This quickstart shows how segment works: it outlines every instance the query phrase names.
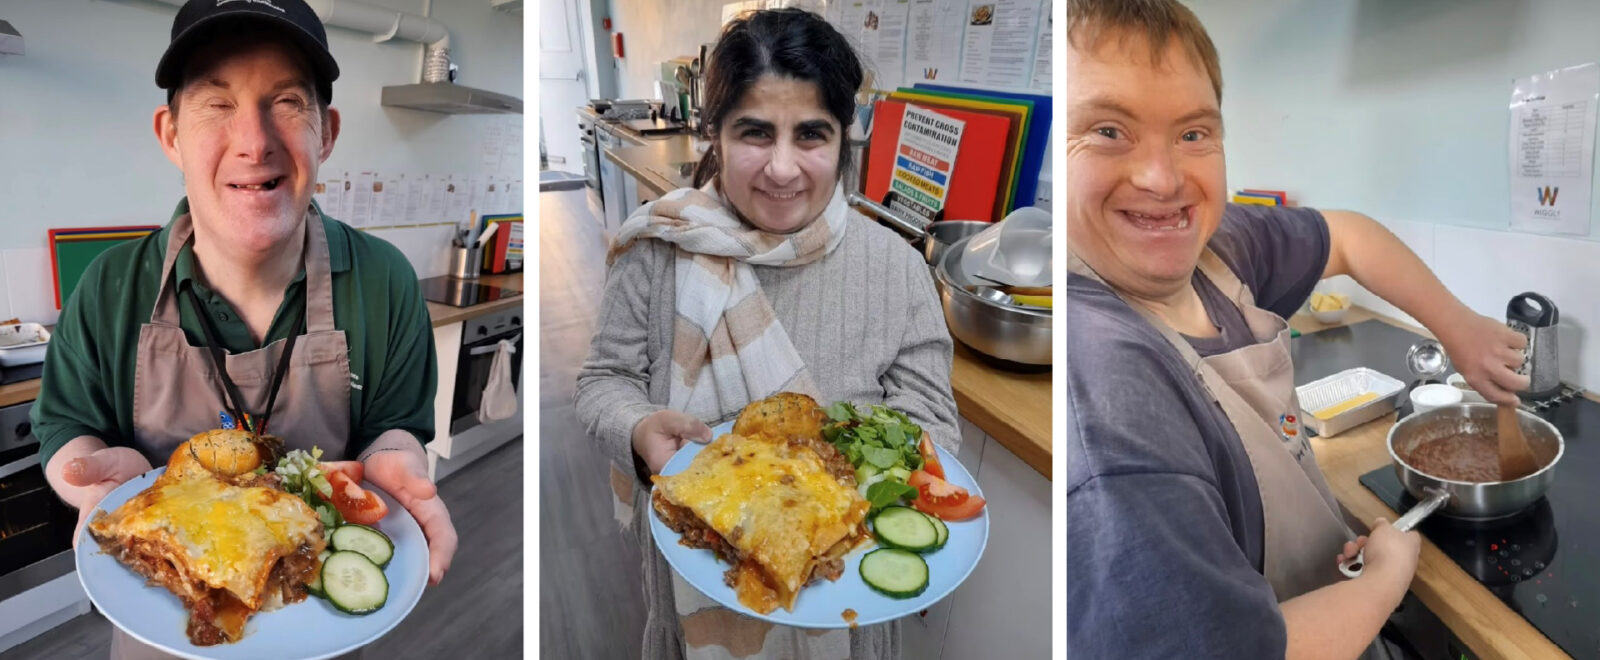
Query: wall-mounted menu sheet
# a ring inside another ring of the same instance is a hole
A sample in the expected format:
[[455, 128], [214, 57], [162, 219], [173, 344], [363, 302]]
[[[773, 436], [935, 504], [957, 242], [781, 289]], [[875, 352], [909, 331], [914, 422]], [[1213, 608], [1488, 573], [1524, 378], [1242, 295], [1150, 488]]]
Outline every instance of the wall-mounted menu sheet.
[[426, 184], [428, 175], [414, 175], [406, 177], [404, 185], [406, 189], [405, 204], [402, 210], [402, 216], [406, 225], [415, 225], [430, 222], [425, 219], [423, 210], [426, 204], [425, 196], [427, 192]]
[[313, 197], [324, 214], [339, 219], [342, 208], [344, 188], [343, 180], [335, 178], [318, 182], [317, 191]]
[[353, 197], [350, 203], [351, 215], [347, 222], [354, 227], [363, 228], [372, 226], [375, 212], [375, 196], [376, 185], [379, 180], [376, 171], [360, 171], [355, 178], [355, 184], [352, 188]]
[[408, 218], [405, 213], [407, 189], [404, 175], [392, 175], [385, 175], [379, 183], [381, 187], [376, 194], [378, 211], [373, 221], [373, 226], [404, 226], [410, 224]]
[[875, 89], [894, 90], [904, 84], [906, 37], [911, 0], [879, 0], [870, 9], [864, 24], [864, 49], [876, 74]]
[[961, 41], [969, 0], [909, 0], [907, 34], [905, 41], [906, 54], [903, 79], [906, 85], [922, 82], [941, 82], [949, 84], [957, 82], [960, 73]]
[[1040, 22], [1040, 28], [1038, 35], [1034, 60], [1031, 85], [1033, 89], [1049, 94], [1051, 90], [1051, 71], [1052, 31], [1055, 9], [1047, 3], [1044, 9], [1044, 20]]
[[472, 194], [469, 182], [465, 178], [451, 175], [445, 179], [443, 187], [445, 194], [444, 209], [440, 220], [456, 224], [464, 224], [469, 220]]
[[1028, 84], [1038, 26], [1042, 21], [1040, 0], [971, 0], [967, 8], [960, 81], [964, 83], [1006, 88], [1022, 88]]
[[1511, 226], [1515, 229], [1537, 233], [1586, 235], [1590, 233], [1593, 165], [1597, 106], [1600, 102], [1600, 67], [1593, 63], [1521, 78], [1515, 81], [1510, 106], [1510, 189], [1512, 204]]

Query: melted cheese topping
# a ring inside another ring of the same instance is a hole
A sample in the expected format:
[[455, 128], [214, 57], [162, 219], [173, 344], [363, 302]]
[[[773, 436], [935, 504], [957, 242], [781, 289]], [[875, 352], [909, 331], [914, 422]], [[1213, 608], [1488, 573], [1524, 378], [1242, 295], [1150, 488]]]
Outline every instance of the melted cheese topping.
[[681, 474], [656, 478], [669, 502], [688, 508], [742, 553], [767, 569], [781, 594], [798, 592], [816, 559], [860, 527], [869, 505], [855, 489], [843, 485], [827, 473], [820, 458], [808, 448], [762, 437], [746, 438], [731, 434], [722, 436], [698, 454]]
[[227, 589], [252, 609], [259, 608], [267, 579], [276, 561], [305, 544], [322, 546], [321, 525], [316, 515], [299, 497], [271, 488], [233, 486], [213, 478], [191, 475], [184, 479], [160, 480], [102, 520], [95, 521], [103, 535], [151, 540], [163, 547], [162, 553], [189, 579], [202, 581], [210, 587]]

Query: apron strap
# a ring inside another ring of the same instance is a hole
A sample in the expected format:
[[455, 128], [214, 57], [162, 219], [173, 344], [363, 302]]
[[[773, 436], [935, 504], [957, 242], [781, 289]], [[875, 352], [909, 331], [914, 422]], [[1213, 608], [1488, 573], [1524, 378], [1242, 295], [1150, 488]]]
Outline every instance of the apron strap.
[[171, 225], [164, 256], [161, 274], [161, 282], [156, 302], [151, 313], [150, 324], [165, 325], [176, 327], [180, 325], [180, 316], [178, 308], [175, 289], [169, 286], [176, 259], [182, 248], [189, 240], [193, 233], [192, 221], [189, 214], [185, 213], [175, 220]]
[[307, 236], [305, 267], [306, 271], [306, 304], [304, 321], [307, 333], [331, 332], [335, 330], [330, 249], [327, 239], [323, 216], [314, 208], [306, 214]]

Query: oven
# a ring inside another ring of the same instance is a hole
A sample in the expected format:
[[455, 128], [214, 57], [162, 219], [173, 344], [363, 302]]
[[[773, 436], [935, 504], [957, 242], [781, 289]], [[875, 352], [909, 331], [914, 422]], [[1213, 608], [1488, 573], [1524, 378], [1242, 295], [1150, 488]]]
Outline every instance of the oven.
[[62, 502], [48, 484], [38, 458], [39, 444], [30, 431], [31, 402], [0, 408], [0, 652], [88, 610], [88, 600], [76, 578], [71, 543], [77, 520], [76, 511]]
[[512, 344], [511, 375], [513, 385], [520, 387], [523, 342], [521, 308], [514, 308], [506, 311], [484, 315], [465, 321], [458, 362], [450, 426], [451, 435], [455, 435], [479, 425], [477, 417], [484, 389], [488, 382], [495, 353], [501, 340], [508, 340]]

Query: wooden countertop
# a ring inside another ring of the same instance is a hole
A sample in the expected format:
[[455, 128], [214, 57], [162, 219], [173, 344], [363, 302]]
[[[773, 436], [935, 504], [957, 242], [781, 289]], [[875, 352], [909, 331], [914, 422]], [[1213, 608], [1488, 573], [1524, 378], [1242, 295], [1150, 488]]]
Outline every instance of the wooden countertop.
[[[434, 328], [459, 322], [480, 315], [522, 305], [523, 295], [519, 294], [492, 302], [465, 308], [459, 308], [432, 302], [426, 303]], [[0, 386], [0, 407], [32, 401], [36, 399], [40, 389], [40, 379], [30, 379]], [[483, 276], [478, 280], [482, 283], [522, 291], [522, 273], [511, 274]]]
[[[428, 301], [427, 306], [434, 328], [461, 322], [481, 315], [513, 307], [520, 307], [523, 302], [523, 293], [514, 295], [494, 301], [463, 308]], [[478, 283], [523, 291], [523, 273], [511, 273], [500, 275], [485, 275], [478, 278]]]
[[702, 155], [694, 147], [695, 140], [691, 136], [681, 134], [651, 141], [643, 146], [604, 149], [604, 156], [658, 195], [691, 185], [691, 177], [680, 173], [680, 163], [697, 162]]
[[[1483, 659], [1560, 658], [1570, 657], [1529, 623], [1468, 574], [1424, 536], [1417, 570], [1410, 589], [1476, 656]], [[1315, 437], [1309, 441], [1334, 496], [1359, 520], [1368, 522], [1380, 516], [1392, 522], [1398, 515], [1358, 481], [1360, 476], [1391, 463], [1385, 445], [1388, 431], [1397, 419], [1393, 413], [1330, 438]], [[1352, 308], [1341, 325], [1376, 319], [1406, 330], [1429, 336], [1429, 332], [1359, 308]], [[1290, 319], [1290, 326], [1305, 334], [1335, 326], [1320, 323], [1302, 313]]]
[[1000, 370], [982, 361], [969, 349], [956, 341], [951, 377], [952, 389], [961, 415], [1022, 459], [1047, 479], [1052, 479], [1052, 382], [1050, 373], [1024, 374]]

